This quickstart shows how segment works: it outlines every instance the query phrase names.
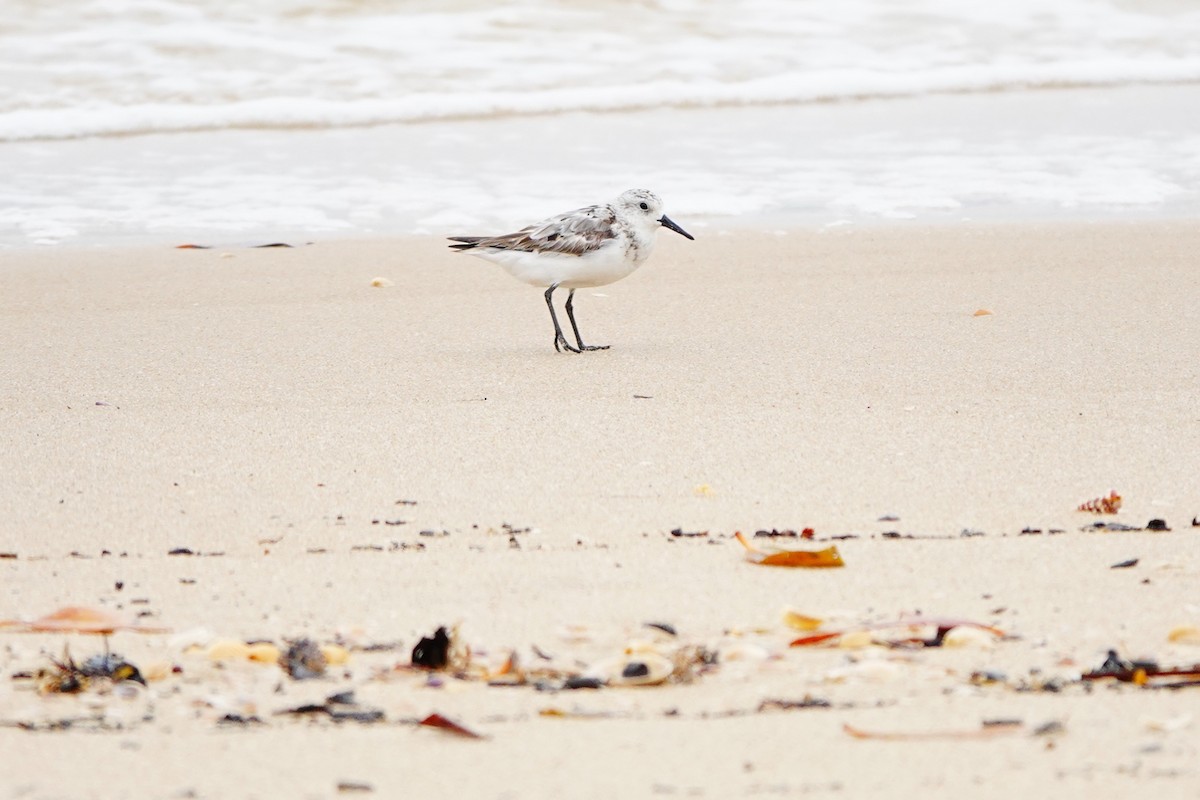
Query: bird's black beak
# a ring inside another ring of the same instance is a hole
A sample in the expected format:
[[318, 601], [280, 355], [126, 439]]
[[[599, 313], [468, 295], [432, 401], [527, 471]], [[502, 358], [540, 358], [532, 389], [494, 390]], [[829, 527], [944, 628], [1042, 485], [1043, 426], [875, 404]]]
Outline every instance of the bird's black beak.
[[680, 234], [690, 240], [694, 240], [693, 236], [687, 232], [674, 222], [664, 215], [657, 221], [663, 226]]

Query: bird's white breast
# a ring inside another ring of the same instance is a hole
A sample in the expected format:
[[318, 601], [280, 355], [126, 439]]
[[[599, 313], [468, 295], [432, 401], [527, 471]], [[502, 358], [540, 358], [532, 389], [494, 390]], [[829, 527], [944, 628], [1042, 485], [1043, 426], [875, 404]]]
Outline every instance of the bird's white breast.
[[548, 252], [532, 252], [483, 247], [468, 253], [500, 265], [512, 276], [529, 284], [546, 287], [556, 283], [571, 289], [596, 287], [612, 283], [626, 277], [638, 268], [650, 254], [654, 241], [653, 237], [634, 235], [621, 235], [607, 241], [596, 249], [579, 256]]

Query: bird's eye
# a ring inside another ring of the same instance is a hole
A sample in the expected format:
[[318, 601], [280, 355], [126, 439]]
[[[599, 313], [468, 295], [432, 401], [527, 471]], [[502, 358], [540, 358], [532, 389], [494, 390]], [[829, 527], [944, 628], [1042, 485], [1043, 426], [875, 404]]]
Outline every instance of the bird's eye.
[[649, 208], [648, 204], [645, 202], [641, 202], [639, 207], [643, 210], [648, 210]]

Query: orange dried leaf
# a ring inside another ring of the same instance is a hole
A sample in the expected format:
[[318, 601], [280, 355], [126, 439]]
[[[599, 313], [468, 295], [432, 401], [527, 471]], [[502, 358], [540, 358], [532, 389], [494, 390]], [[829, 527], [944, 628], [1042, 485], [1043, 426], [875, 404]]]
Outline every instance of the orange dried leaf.
[[32, 621], [10, 620], [0, 622], [0, 628], [14, 628], [23, 632], [60, 632], [98, 634], [107, 635], [119, 630], [125, 630], [146, 633], [159, 633], [166, 632], [166, 628], [155, 628], [127, 622], [108, 611], [80, 606], [66, 606]]
[[1200, 627], [1188, 625], [1175, 627], [1168, 634], [1168, 641], [1175, 643], [1194, 644], [1200, 644]]
[[821, 633], [799, 638], [790, 642], [789, 646], [794, 647], [816, 645], [839, 637], [843, 635], [846, 631], [836, 631]]
[[1115, 490], [1110, 492], [1109, 497], [1096, 498], [1081, 504], [1077, 507], [1078, 511], [1088, 512], [1098, 514], [1114, 514], [1118, 513], [1122, 503], [1122, 498]]
[[783, 551], [765, 556], [755, 563], [774, 566], [821, 568], [826, 567], [844, 567], [844, 562], [835, 545], [818, 551]]
[[481, 739], [485, 737], [437, 713], [432, 713], [418, 723], [423, 726], [434, 727], [455, 735], [466, 738]]
[[797, 630], [808, 632], [818, 630], [823, 623], [822, 619], [805, 615], [789, 609], [784, 614], [784, 622], [787, 626]]
[[819, 568], [828, 567], [844, 567], [844, 562], [835, 546], [816, 551], [794, 550], [785, 550], [781, 549], [766, 551], [753, 546], [741, 532], [735, 532], [735, 538], [748, 550], [748, 559], [754, 563], [773, 566]]

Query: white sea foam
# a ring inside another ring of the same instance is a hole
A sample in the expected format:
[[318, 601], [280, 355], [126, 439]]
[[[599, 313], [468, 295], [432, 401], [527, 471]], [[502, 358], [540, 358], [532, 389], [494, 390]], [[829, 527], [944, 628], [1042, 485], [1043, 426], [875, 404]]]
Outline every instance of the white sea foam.
[[798, 102], [1060, 85], [1098, 85], [1200, 81], [1200, 7], [1182, 0], [1137, 5], [1116, 0], [1013, 0], [993, 5], [949, 0], [802, 2], [795, 0], [744, 0], [738, 3], [673, 0], [636, 4], [607, 0], [576, 3], [537, 0], [501, 5], [479, 0], [409, 3], [397, 8], [366, 1], [265, 0], [246, 6], [213, 0], [99, 0], [81, 4], [64, 0], [9, 0], [0, 29], [0, 141], [230, 128], [331, 127], [503, 115]]
[[763, 226], [853, 224], [909, 220], [951, 222], [967, 219], [1152, 219], [1200, 215], [1200, 85], [911, 98], [886, 102], [709, 110], [660, 110], [626, 114], [576, 114], [346, 129], [226, 131], [0, 144], [0, 247], [59, 242], [224, 242], [368, 235], [479, 233], [504, 231], [560, 211], [603, 199], [631, 186], [651, 186], [667, 201], [670, 214], [699, 236], [732, 224]]
[[[260, 0], [250, 5], [207, 0], [6, 0], [0, 32], [0, 248], [48, 243], [307, 238], [311, 236], [495, 231], [642, 185], [660, 192], [673, 215], [699, 231], [743, 220], [761, 225], [1062, 216], [1077, 218], [1200, 216], [1200, 5], [1188, 0], [1012, 0], [989, 4], [955, 0], [739, 0], [577, 0], [530, 0], [501, 4], [474, 0]], [[1093, 87], [1070, 92], [1031, 91], [1060, 86]]]

